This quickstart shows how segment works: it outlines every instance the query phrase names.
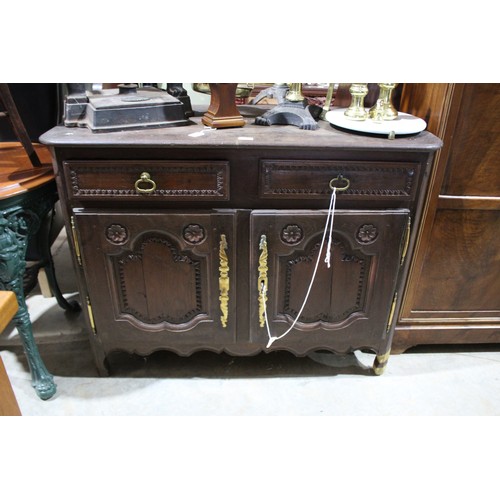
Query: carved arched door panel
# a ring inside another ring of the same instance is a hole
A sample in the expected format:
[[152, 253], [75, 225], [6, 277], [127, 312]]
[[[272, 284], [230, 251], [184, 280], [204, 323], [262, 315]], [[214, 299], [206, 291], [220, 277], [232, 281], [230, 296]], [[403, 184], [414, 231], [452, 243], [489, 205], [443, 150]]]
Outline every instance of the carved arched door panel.
[[[323, 246], [319, 267], [306, 304], [293, 330], [286, 336], [273, 344], [273, 348], [288, 348], [297, 353], [304, 353], [316, 348], [330, 348], [339, 352], [364, 347], [379, 350], [384, 341], [389, 313], [394, 296], [408, 214], [407, 210], [381, 211], [358, 211], [338, 210], [335, 214], [330, 268], [324, 263], [327, 243]], [[327, 215], [326, 211], [253, 211], [251, 219], [251, 332], [253, 342], [267, 342], [268, 334], [263, 316], [262, 301], [266, 300], [266, 309], [271, 335], [279, 336], [292, 325], [304, 302], [318, 257]], [[259, 284], [267, 274], [267, 297], [259, 293]], [[263, 241], [267, 248], [263, 249]]]
[[138, 352], [146, 352], [162, 343], [167, 335], [169, 344], [182, 346], [179, 351], [208, 343], [215, 345], [233, 341], [235, 333], [234, 290], [226, 286], [229, 276], [234, 279], [235, 247], [234, 234], [235, 216], [230, 213], [156, 213], [146, 214], [81, 212], [75, 215], [75, 225], [81, 241], [82, 258], [88, 271], [88, 294], [96, 331], [109, 351], [111, 345], [120, 345], [132, 339], [138, 346]]

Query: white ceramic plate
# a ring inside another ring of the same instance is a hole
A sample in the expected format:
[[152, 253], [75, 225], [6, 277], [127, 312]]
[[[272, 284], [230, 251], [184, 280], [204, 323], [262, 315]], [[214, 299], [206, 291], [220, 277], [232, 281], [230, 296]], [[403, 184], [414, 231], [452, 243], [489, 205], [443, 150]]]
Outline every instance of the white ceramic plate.
[[345, 129], [372, 134], [389, 135], [392, 131], [396, 135], [404, 135], [418, 133], [426, 129], [427, 123], [422, 119], [406, 113], [398, 112], [398, 117], [394, 120], [377, 122], [369, 118], [363, 121], [359, 121], [351, 120], [345, 117], [344, 113], [347, 108], [336, 108], [326, 113], [325, 117], [327, 121], [334, 125]]

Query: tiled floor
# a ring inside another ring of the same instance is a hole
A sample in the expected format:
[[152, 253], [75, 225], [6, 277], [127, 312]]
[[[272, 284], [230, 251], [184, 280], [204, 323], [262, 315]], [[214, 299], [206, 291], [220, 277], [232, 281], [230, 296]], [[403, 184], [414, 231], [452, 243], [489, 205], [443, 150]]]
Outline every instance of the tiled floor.
[[[373, 355], [358, 352], [351, 356], [317, 355], [313, 357], [297, 358], [285, 352], [246, 358], [237, 358], [209, 353], [197, 353], [187, 359], [168, 352], [160, 352], [146, 358], [119, 352], [111, 358], [111, 377], [98, 377], [80, 314], [67, 314], [57, 306], [55, 299], [44, 298], [36, 291], [27, 299], [35, 334], [44, 361], [58, 386], [57, 394], [48, 401], [40, 401], [31, 386], [29, 372], [15, 329], [9, 327], [0, 338], [0, 352], [23, 415], [85, 415], [252, 416], [291, 416], [466, 415], [500, 415], [500, 349], [493, 346], [469, 347], [467, 351], [452, 349], [448, 352], [423, 350], [392, 356], [385, 374], [380, 377], [370, 375], [367, 367], [372, 365]], [[62, 290], [69, 294], [75, 294], [76, 286], [64, 232], [53, 247]]]

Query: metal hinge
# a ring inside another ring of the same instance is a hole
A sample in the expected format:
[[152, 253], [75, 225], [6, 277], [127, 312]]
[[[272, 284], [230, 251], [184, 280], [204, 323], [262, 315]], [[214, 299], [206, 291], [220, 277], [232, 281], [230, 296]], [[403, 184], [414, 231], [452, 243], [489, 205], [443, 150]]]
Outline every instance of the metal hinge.
[[94, 335], [96, 335], [96, 330], [93, 312], [89, 297], [87, 296], [86, 295], [86, 300], [89, 318], [90, 323], [92, 331], [93, 331]]
[[73, 238], [75, 252], [79, 265], [82, 266], [82, 262], [80, 248], [79, 242], [76, 230], [74, 216], [71, 216], [71, 226]]
[[403, 265], [404, 262], [408, 251], [410, 239], [411, 229], [411, 217], [409, 217], [408, 220], [406, 229], [403, 249], [401, 259], [400, 265]]
[[393, 322], [395, 311], [397, 299], [398, 296], [396, 291], [393, 299], [389, 316], [386, 332], [389, 332], [391, 328]]

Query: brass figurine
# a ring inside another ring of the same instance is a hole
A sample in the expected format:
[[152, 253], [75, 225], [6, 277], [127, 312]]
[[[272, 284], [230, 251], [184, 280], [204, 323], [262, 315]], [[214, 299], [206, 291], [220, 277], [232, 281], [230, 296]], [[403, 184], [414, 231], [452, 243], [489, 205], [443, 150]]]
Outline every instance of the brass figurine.
[[351, 120], [362, 121], [368, 119], [368, 113], [364, 107], [364, 100], [368, 92], [368, 87], [367, 83], [353, 83], [350, 87], [349, 91], [352, 97], [350, 106], [344, 113], [345, 117]]

